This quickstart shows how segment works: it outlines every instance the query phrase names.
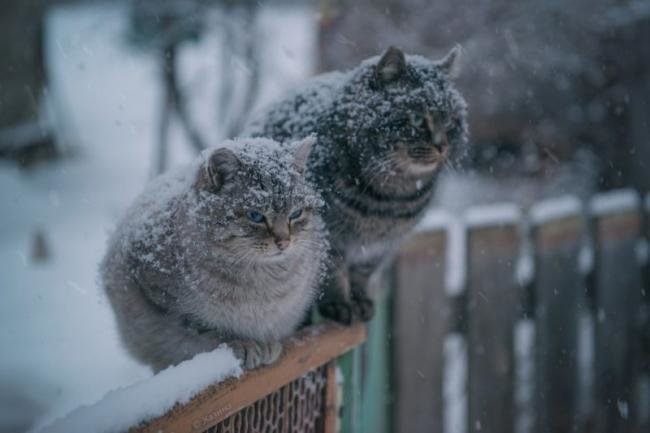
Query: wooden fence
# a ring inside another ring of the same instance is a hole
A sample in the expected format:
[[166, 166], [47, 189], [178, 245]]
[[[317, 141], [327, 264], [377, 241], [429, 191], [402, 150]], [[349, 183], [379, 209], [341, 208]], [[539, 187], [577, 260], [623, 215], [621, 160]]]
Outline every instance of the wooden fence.
[[463, 433], [650, 433], [650, 265], [648, 259], [650, 196], [643, 200], [632, 191], [618, 191], [597, 196], [585, 204], [570, 196], [538, 204], [525, 211], [509, 204], [470, 209], [460, 217], [434, 213], [427, 216], [384, 274], [373, 283], [376, 300], [376, 317], [366, 326], [321, 325], [318, 332], [308, 328], [287, 343], [284, 356], [277, 364], [246, 373], [240, 378], [209, 386], [192, 400], [132, 430], [140, 432], [184, 432]]
[[650, 433], [650, 275], [647, 255], [650, 198], [643, 201], [632, 191], [619, 191], [597, 196], [587, 203], [568, 197], [537, 204], [526, 212], [508, 205], [470, 210], [460, 218], [430, 218], [399, 254], [391, 272], [393, 305], [392, 344], [393, 418], [388, 431], [413, 433], [417, 432], [560, 433], [564, 432], [631, 433]]

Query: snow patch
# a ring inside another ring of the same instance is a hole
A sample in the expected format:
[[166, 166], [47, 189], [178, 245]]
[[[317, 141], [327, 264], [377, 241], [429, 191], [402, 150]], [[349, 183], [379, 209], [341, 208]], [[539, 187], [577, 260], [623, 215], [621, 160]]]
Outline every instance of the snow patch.
[[430, 231], [445, 229], [447, 233], [445, 281], [445, 289], [448, 296], [455, 296], [460, 294], [465, 290], [466, 275], [467, 245], [466, 228], [462, 218], [457, 217], [446, 211], [437, 209], [428, 211], [423, 218], [418, 224], [414, 230], [414, 234]]
[[627, 401], [622, 400], [618, 399], [617, 402], [617, 406], [619, 413], [622, 419], [627, 420], [629, 417], [629, 405]]
[[578, 257], [578, 267], [581, 273], [585, 275], [589, 273], [593, 270], [595, 261], [595, 254], [593, 240], [587, 239], [581, 245]]
[[413, 232], [424, 232], [437, 230], [447, 228], [452, 220], [452, 215], [445, 211], [437, 209], [429, 210], [415, 227]]
[[242, 372], [239, 361], [228, 346], [222, 345], [210, 353], [203, 353], [174, 367], [169, 367], [150, 379], [127, 387], [111, 391], [101, 400], [93, 405], [83, 406], [37, 431], [41, 433], [72, 433], [91, 432], [99, 433], [122, 432], [145, 421], [164, 414], [177, 404], [183, 404], [209, 385], [220, 382], [227, 378], [240, 376]]
[[452, 296], [459, 295], [465, 290], [467, 274], [467, 229], [460, 218], [449, 219], [446, 258], [445, 287], [447, 295]]
[[577, 364], [579, 373], [578, 378], [578, 409], [581, 414], [587, 415], [592, 411], [594, 404], [594, 398], [595, 368], [594, 364], [595, 346], [595, 324], [593, 315], [587, 312], [581, 312], [578, 318]]
[[567, 195], [560, 197], [544, 200], [533, 205], [530, 210], [530, 216], [533, 223], [537, 225], [543, 224], [550, 221], [562, 219], [570, 216], [579, 215], [582, 209], [582, 205], [579, 199], [574, 196]]
[[522, 219], [522, 213], [520, 207], [511, 203], [501, 203], [490, 205], [473, 207], [468, 209], [465, 214], [464, 219], [468, 227], [476, 227], [499, 226], [517, 223]]
[[443, 418], [443, 431], [446, 433], [467, 433], [467, 392], [466, 394], [468, 368], [467, 370], [467, 345], [464, 338], [461, 334], [455, 333], [446, 336], [443, 346], [444, 365], [443, 384], [444, 409]]
[[591, 212], [596, 216], [601, 216], [613, 213], [638, 209], [640, 200], [639, 196], [634, 190], [628, 189], [622, 189], [599, 194], [598, 194], [592, 198], [590, 205]]
[[578, 376], [578, 410], [580, 414], [588, 415], [593, 411], [594, 403], [595, 368], [594, 363], [596, 326], [594, 320], [594, 316], [589, 312], [583, 310], [578, 317], [578, 342], [577, 350]]
[[528, 236], [523, 236], [519, 256], [518, 258], [515, 272], [516, 280], [521, 287], [524, 287], [531, 283], [534, 279], [535, 271], [535, 267], [534, 252], [532, 242]]
[[535, 324], [533, 320], [521, 320], [515, 324], [514, 332], [515, 380], [515, 404], [517, 408], [517, 416], [515, 422], [515, 433], [521, 433], [532, 432], [534, 425], [534, 408], [535, 352]]

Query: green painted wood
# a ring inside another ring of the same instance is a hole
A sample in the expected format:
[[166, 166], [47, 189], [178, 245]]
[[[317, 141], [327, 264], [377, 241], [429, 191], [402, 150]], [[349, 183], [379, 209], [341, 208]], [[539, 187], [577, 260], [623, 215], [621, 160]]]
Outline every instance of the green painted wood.
[[363, 345], [338, 358], [338, 363], [343, 379], [343, 396], [341, 420], [341, 433], [362, 433], [361, 426], [362, 426], [361, 419], [362, 414], [361, 409], [362, 405], [361, 384], [361, 361], [363, 349]]
[[391, 433], [391, 390], [390, 363], [391, 343], [390, 339], [391, 321], [391, 290], [387, 274], [383, 274], [382, 279], [378, 279], [375, 300], [375, 316], [368, 325], [368, 337], [363, 350], [363, 367], [361, 421], [361, 432], [366, 433]]

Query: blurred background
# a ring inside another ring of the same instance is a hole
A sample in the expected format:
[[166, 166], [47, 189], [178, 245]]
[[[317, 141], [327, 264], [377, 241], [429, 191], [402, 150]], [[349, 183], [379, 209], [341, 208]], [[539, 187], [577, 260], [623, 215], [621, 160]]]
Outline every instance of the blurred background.
[[153, 175], [194, 158], [201, 149], [236, 135], [252, 113], [315, 73], [349, 68], [392, 45], [436, 60], [458, 42], [464, 49], [463, 66], [457, 85], [469, 103], [471, 147], [461, 170], [444, 174], [434, 206], [455, 214], [475, 205], [508, 201], [525, 210], [540, 200], [566, 195], [586, 199], [599, 192], [627, 187], [644, 195], [650, 188], [650, 2], [630, 0], [515, 1], [511, 0], [371, 0], [254, 1], [242, 0], [3, 0], [0, 10], [0, 364], [0, 432], [22, 431], [45, 423], [81, 405], [94, 402], [111, 389], [150, 377], [151, 371], [131, 360], [120, 346], [109, 306], [97, 284], [97, 265], [104, 252], [106, 239], [123, 211]]

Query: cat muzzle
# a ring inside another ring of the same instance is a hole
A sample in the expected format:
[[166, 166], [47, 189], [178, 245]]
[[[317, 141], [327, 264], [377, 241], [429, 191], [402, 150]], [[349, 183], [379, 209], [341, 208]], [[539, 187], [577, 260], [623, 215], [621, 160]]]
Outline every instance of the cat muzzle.
[[279, 250], [282, 251], [286, 250], [290, 245], [291, 241], [287, 239], [279, 239], [274, 242]]
[[420, 164], [430, 164], [439, 162], [445, 150], [441, 147], [439, 149], [433, 146], [429, 145], [430, 146], [421, 146], [409, 147], [407, 150], [407, 154], [411, 159]]

